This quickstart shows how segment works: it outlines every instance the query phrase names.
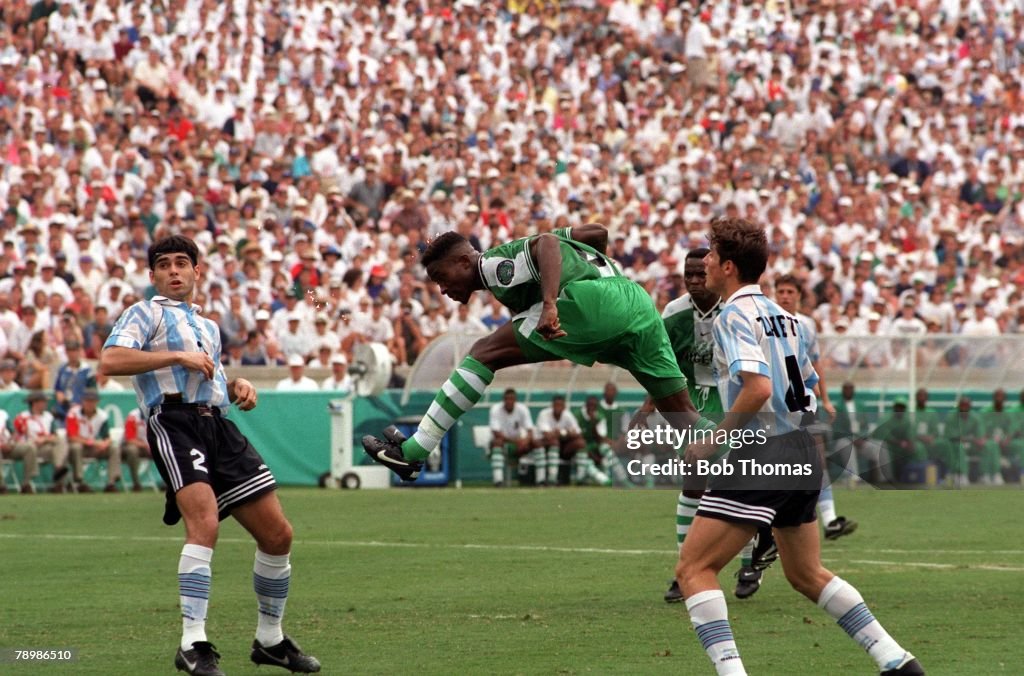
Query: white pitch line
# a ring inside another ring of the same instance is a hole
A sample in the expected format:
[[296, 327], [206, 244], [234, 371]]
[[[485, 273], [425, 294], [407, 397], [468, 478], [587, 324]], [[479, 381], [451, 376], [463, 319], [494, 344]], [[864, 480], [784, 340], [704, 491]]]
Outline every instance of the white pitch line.
[[[674, 554], [673, 550], [650, 549], [579, 548], [536, 545], [483, 544], [477, 543], [424, 543], [369, 541], [317, 540], [296, 540], [295, 546], [312, 546], [466, 550], [537, 552], [634, 556], [670, 556]], [[1000, 564], [974, 563], [965, 564], [863, 559], [839, 559], [829, 556], [824, 561], [834, 565], [855, 564], [894, 567], [925, 568], [940, 570], [981, 570], [1003, 572], [1024, 572], [1024, 568]], [[156, 542], [180, 543], [182, 538], [175, 536], [131, 536], [88, 534], [54, 534], [36, 533], [30, 534], [0, 533], [0, 539], [31, 539], [44, 540]], [[869, 549], [862, 552], [984, 554], [1019, 553], [1019, 550], [921, 550]], [[245, 538], [219, 538], [217, 542], [228, 544], [250, 544], [252, 540]]]
[[945, 570], [959, 569], [960, 570], [967, 569], [1006, 572], [1024, 572], [1024, 567], [1009, 566], [988, 564], [955, 564], [924, 562], [904, 562], [872, 560], [848, 560], [846, 563], [903, 567], [929, 568]]
[[949, 549], [858, 549], [856, 550], [860, 552], [894, 554], [946, 554], [983, 555], [989, 554], [1020, 555], [1024, 555], [1024, 550], [971, 550]]
[[[642, 555], [673, 555], [672, 550], [594, 548], [575, 548], [565, 547], [463, 543], [421, 543], [399, 542], [330, 540], [296, 540], [294, 544], [299, 547], [304, 546], [374, 547], [389, 548], [418, 548], [546, 552], [583, 554], [600, 554], [633, 556]], [[135, 536], [72, 534], [22, 534], [0, 533], [0, 538], [90, 541], [181, 542], [181, 538], [172, 536]], [[252, 543], [252, 539], [219, 537], [217, 543], [238, 544]]]

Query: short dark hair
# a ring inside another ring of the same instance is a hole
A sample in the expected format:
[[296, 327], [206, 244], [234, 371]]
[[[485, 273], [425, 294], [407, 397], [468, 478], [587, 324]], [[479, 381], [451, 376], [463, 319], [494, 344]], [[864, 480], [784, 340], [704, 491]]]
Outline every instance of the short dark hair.
[[509, 395], [509, 394], [516, 395], [517, 395], [517, 391], [513, 388], [510, 387], [503, 391], [503, 397]]
[[776, 279], [774, 285], [776, 289], [780, 286], [787, 285], [794, 287], [797, 291], [802, 301], [805, 295], [805, 290], [804, 286], [798, 278], [791, 274], [784, 274]]
[[768, 243], [764, 228], [744, 218], [718, 218], [712, 221], [709, 239], [711, 246], [718, 254], [720, 264], [730, 260], [737, 268], [739, 281], [746, 283], [756, 283], [766, 269], [768, 257]]
[[699, 247], [689, 251], [685, 257], [685, 260], [689, 260], [694, 258], [698, 258], [702, 259], [710, 253], [710, 249], [706, 247]]
[[173, 235], [162, 239], [152, 244], [148, 250], [148, 263], [150, 270], [154, 270], [157, 259], [162, 255], [174, 253], [184, 253], [188, 256], [193, 266], [197, 266], [199, 254], [198, 247], [192, 239], [179, 235]]
[[446, 258], [463, 245], [470, 246], [467, 239], [455, 231], [450, 231], [440, 235], [430, 242], [421, 256], [420, 263], [425, 268], [436, 262]]

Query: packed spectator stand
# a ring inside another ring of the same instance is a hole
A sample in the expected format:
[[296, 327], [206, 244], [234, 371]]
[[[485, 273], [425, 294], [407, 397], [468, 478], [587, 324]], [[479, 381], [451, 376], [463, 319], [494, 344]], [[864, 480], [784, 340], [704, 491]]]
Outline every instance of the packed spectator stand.
[[85, 2], [41, 0], [35, 4], [0, 2], [0, 198], [3, 253], [0, 259], [0, 342], [23, 388], [50, 388], [68, 342], [80, 342], [92, 360], [122, 309], [151, 294], [145, 250], [154, 239], [176, 232], [191, 235], [206, 253], [199, 305], [221, 326], [229, 365], [286, 365], [296, 356], [327, 365], [362, 339], [386, 343], [399, 364], [411, 364], [429, 341], [447, 330], [490, 329], [509, 318], [480, 293], [466, 313], [427, 282], [415, 259], [430, 237], [455, 228], [480, 248], [553, 227], [596, 221], [609, 226], [614, 258], [662, 304], [682, 293], [682, 261], [716, 215], [743, 215], [767, 224], [772, 245], [771, 275], [794, 273], [811, 294], [803, 309], [819, 320], [823, 335], [954, 333], [991, 336], [1021, 330], [1024, 109], [1021, 87], [1024, 16], [1020, 2], [971, 0], [838, 2], [416, 2]]

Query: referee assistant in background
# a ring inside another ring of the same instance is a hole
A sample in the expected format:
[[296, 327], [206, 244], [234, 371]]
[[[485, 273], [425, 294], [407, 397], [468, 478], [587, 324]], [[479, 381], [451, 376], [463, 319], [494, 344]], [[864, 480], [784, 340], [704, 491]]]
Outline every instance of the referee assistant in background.
[[152, 300], [137, 302], [120, 316], [101, 353], [100, 370], [107, 375], [132, 375], [141, 410], [148, 412], [147, 436], [154, 460], [167, 487], [164, 522], [171, 526], [184, 519], [187, 538], [179, 559], [178, 580], [184, 632], [174, 662], [178, 669], [197, 676], [223, 675], [218, 666], [219, 654], [207, 639], [205, 625], [211, 578], [211, 562], [221, 520], [232, 515], [253, 537], [257, 544], [253, 576], [258, 605], [258, 624], [250, 658], [254, 663], [282, 667], [293, 672], [310, 673], [320, 671], [320, 663], [282, 633], [281, 624], [289, 587], [292, 532], [275, 492], [276, 482], [260, 455], [225, 415], [232, 402], [245, 412], [257, 406], [257, 392], [251, 383], [240, 378], [227, 381], [221, 362], [222, 348], [217, 324], [199, 315], [201, 308], [191, 303], [199, 275], [198, 248], [191, 239], [174, 235], [154, 243], [147, 252], [151, 281], [158, 293]]

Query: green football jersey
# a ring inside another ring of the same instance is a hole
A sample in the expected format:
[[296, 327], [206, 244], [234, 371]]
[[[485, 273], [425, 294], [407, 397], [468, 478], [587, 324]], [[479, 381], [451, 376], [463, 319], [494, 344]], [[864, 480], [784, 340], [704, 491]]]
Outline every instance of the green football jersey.
[[580, 426], [584, 441], [588, 443], [596, 443], [602, 438], [606, 436], [606, 428], [605, 419], [599, 408], [594, 418], [588, 418], [585, 407], [581, 407], [575, 411], [575, 417]]
[[[528, 248], [535, 236], [520, 239], [489, 249], [480, 256], [479, 269], [485, 288], [493, 294], [498, 301], [507, 307], [515, 314], [521, 313], [542, 302], [542, 296], [539, 269]], [[559, 286], [560, 291], [568, 284], [575, 281], [599, 279], [603, 277], [622, 277], [621, 273], [614, 261], [585, 244], [557, 235], [562, 257], [562, 268]]]
[[690, 295], [687, 294], [670, 302], [663, 311], [662, 316], [678, 365], [686, 378], [691, 399], [699, 411], [712, 413], [723, 411], [715, 379], [712, 377], [713, 345], [712, 331], [714, 319], [721, 312], [719, 303], [707, 313], [700, 313], [693, 304]]

